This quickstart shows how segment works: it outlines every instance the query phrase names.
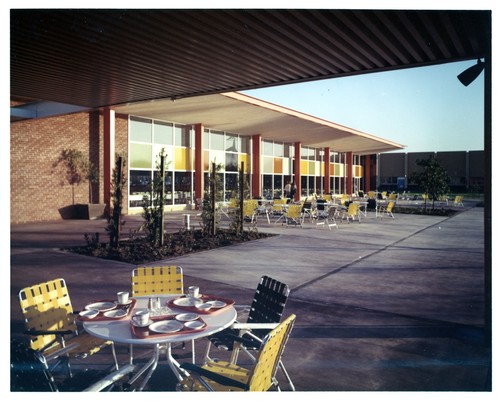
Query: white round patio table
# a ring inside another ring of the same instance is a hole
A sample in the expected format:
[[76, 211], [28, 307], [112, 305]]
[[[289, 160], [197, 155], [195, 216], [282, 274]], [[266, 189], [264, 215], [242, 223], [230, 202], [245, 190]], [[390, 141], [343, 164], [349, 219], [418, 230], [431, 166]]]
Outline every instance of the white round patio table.
[[[97, 321], [89, 320], [83, 322], [83, 327], [90, 335], [117, 343], [133, 345], [152, 345], [154, 353], [151, 359], [129, 380], [130, 385], [148, 370], [148, 372], [141, 385], [139, 391], [143, 389], [156, 368], [159, 359], [160, 349], [166, 349], [167, 361], [173, 372], [179, 381], [183, 379], [182, 374], [188, 374], [180, 368], [180, 364], [173, 358], [171, 351], [171, 344], [191, 341], [193, 345], [193, 363], [194, 361], [194, 340], [208, 336], [225, 329], [235, 322], [237, 313], [234, 307], [230, 305], [210, 313], [199, 313], [200, 317], [206, 324], [205, 329], [186, 332], [182, 331], [163, 335], [153, 335], [149, 337], [136, 337], [133, 333], [131, 327], [131, 317], [135, 311], [147, 308], [150, 297], [155, 299], [159, 297], [162, 305], [166, 304], [169, 300], [179, 298], [183, 294], [173, 295], [159, 295], [132, 297], [137, 301], [133, 309], [126, 318], [111, 320], [103, 320]], [[169, 307], [174, 314], [187, 313], [186, 309], [174, 307]], [[130, 364], [133, 364], [131, 352]]]

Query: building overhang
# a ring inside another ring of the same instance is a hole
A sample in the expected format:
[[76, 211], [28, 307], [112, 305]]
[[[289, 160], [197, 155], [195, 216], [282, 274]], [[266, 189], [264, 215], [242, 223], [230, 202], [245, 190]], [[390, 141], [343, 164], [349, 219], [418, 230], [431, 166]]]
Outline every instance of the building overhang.
[[179, 99], [174, 101], [170, 99], [149, 101], [114, 107], [116, 113], [161, 120], [184, 124], [195, 124], [200, 123], [208, 128], [248, 136], [260, 135], [264, 139], [288, 143], [294, 143], [299, 142], [303, 145], [319, 148], [328, 147], [333, 151], [342, 152], [352, 152], [359, 155], [377, 153], [404, 149], [403, 145], [393, 142], [341, 125], [249, 96], [236, 92], [225, 93]]

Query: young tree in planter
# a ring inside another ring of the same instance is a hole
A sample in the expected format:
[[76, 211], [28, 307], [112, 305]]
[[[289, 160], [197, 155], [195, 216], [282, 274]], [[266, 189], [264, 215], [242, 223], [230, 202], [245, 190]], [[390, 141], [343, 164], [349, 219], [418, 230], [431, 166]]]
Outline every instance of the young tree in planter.
[[112, 186], [112, 199], [113, 209], [111, 215], [108, 219], [108, 223], [106, 230], [110, 238], [110, 246], [113, 248], [117, 248], [119, 244], [121, 233], [121, 227], [126, 223], [122, 221], [122, 214], [123, 192], [126, 188], [126, 162], [124, 157], [117, 155], [115, 163], [115, 168], [113, 169]]
[[204, 234], [215, 235], [216, 236], [220, 221], [220, 216], [216, 209], [216, 203], [224, 200], [224, 192], [222, 176], [220, 172], [224, 165], [212, 162], [211, 165], [208, 182], [208, 190], [204, 192], [203, 203], [203, 209], [201, 217], [202, 219], [202, 229]]
[[[63, 186], [65, 181], [72, 187], [72, 204], [75, 205], [75, 187], [89, 180], [89, 177], [94, 177], [94, 171], [91, 162], [85, 159], [83, 152], [76, 149], [63, 149], [57, 159], [52, 166], [54, 169], [59, 167], [62, 169], [61, 173], [64, 179], [61, 183]], [[89, 186], [89, 196], [90, 194], [90, 184]]]
[[[434, 210], [435, 200], [449, 192], [448, 184], [450, 179], [446, 169], [442, 167], [438, 160], [435, 156], [432, 156], [427, 159], [421, 159], [416, 161], [416, 164], [422, 168], [423, 170], [413, 173], [412, 180], [415, 181], [422, 191], [427, 194], [429, 199], [432, 199], [432, 210]], [[424, 204], [424, 211], [427, 207], [427, 198]]]
[[141, 229], [145, 230], [147, 238], [154, 246], [163, 246], [164, 242], [164, 225], [165, 181], [165, 171], [167, 167], [165, 150], [162, 148], [158, 158], [156, 167], [157, 171], [154, 175], [152, 184], [151, 193], [143, 196], [143, 211], [142, 215], [145, 221], [141, 227]]

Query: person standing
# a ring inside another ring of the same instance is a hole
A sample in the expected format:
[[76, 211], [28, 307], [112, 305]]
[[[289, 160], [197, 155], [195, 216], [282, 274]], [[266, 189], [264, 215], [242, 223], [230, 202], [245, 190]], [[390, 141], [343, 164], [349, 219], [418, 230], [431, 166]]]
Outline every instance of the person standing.
[[289, 182], [285, 185], [284, 189], [285, 197], [288, 198], [290, 197], [291, 187], [291, 183]]

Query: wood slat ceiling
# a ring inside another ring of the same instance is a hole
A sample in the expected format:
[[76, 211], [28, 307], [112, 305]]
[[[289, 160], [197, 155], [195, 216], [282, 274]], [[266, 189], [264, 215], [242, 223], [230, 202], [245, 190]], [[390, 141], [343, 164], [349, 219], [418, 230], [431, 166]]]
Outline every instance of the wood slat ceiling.
[[11, 10], [11, 98], [46, 100], [93, 108], [166, 98], [181, 98], [374, 72], [482, 58], [489, 54], [491, 43], [491, 11], [431, 10], [233, 10], [34, 10]]

